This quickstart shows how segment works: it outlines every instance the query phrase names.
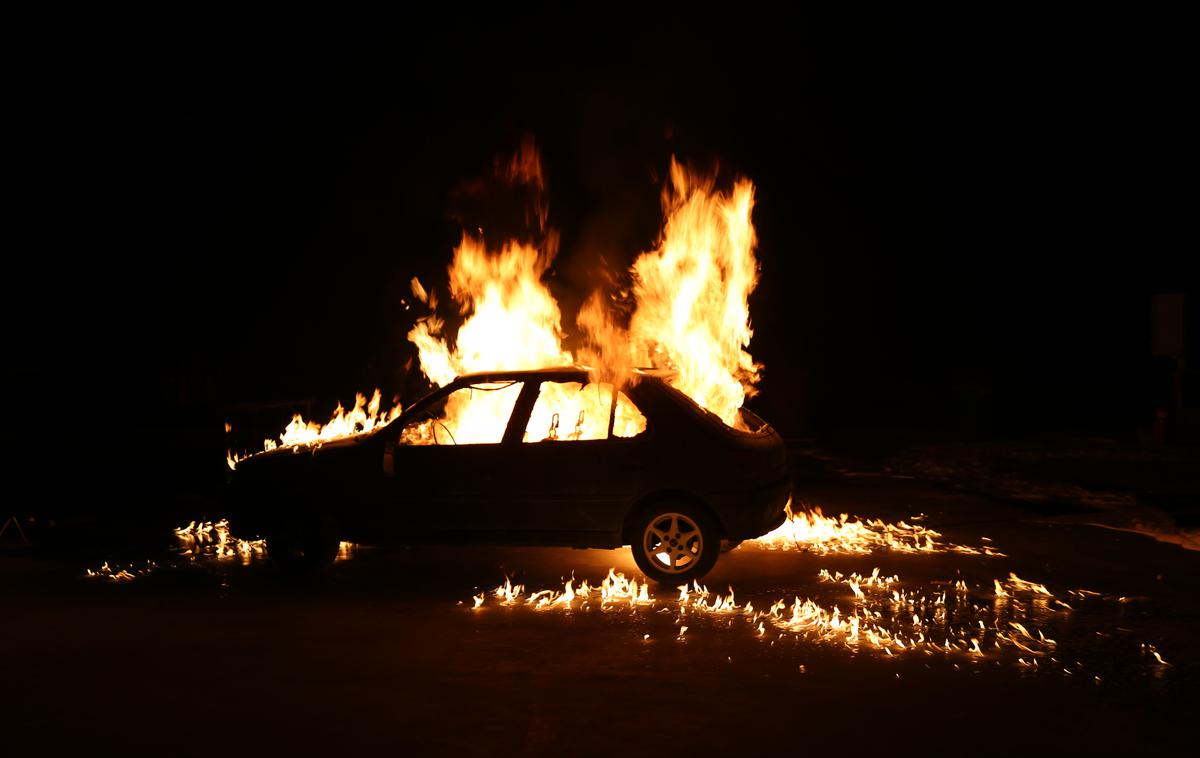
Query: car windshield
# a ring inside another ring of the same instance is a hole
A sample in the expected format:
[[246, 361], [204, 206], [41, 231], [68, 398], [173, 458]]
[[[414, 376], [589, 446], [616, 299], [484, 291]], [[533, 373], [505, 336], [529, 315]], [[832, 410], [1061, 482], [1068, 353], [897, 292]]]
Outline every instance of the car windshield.
[[504, 381], [473, 384], [460, 388], [432, 402], [406, 422], [400, 433], [399, 442], [404, 445], [440, 445], [495, 444], [501, 442], [523, 383], [515, 381]]

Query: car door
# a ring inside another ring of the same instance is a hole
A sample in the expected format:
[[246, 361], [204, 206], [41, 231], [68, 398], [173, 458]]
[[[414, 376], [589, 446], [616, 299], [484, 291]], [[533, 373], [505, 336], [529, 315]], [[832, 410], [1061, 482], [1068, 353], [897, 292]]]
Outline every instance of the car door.
[[497, 509], [494, 517], [501, 528], [516, 532], [553, 533], [609, 532], [619, 528], [630, 500], [640, 491], [645, 471], [646, 421], [623, 393], [618, 393], [620, 423], [615, 427], [611, 384], [546, 380], [537, 389], [537, 398], [526, 418], [515, 417], [513, 422], [526, 424], [518, 455], [513, 456], [513, 480], [517, 483], [506, 502]]
[[383, 528], [392, 534], [408, 534], [417, 531], [434, 536], [444, 533], [481, 531], [489, 528], [489, 514], [503, 498], [507, 471], [504, 438], [523, 383], [507, 381], [469, 384], [456, 387], [405, 414], [399, 427], [384, 444], [382, 467], [385, 495], [380, 514]]

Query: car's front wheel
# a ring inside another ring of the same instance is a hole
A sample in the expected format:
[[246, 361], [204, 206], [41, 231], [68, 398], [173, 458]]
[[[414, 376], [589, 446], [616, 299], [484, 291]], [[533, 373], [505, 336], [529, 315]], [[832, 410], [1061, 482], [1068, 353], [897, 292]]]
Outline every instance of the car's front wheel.
[[630, 536], [632, 552], [637, 565], [646, 576], [664, 585], [675, 586], [690, 582], [707, 574], [715, 564], [721, 549], [721, 537], [715, 521], [704, 508], [690, 503], [677, 501], [664, 501], [642, 509], [632, 525]]

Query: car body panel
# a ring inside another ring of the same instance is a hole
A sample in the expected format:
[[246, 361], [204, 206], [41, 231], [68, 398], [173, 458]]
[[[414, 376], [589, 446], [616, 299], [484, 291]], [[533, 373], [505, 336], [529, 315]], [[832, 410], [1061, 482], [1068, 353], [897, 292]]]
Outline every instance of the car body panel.
[[[268, 534], [273, 523], [298, 506], [333, 515], [342, 539], [368, 544], [403, 544], [447, 542], [615, 547], [629, 542], [626, 528], [631, 512], [641, 504], [660, 498], [682, 498], [705, 505], [714, 515], [725, 539], [740, 540], [760, 535], [781, 523], [791, 487], [783, 441], [766, 423], [748, 413], [753, 431], [734, 430], [666, 383], [661, 376], [645, 372], [622, 390], [647, 419], [646, 430], [632, 438], [523, 442], [527, 422], [542, 382], [589, 382], [587, 369], [573, 367], [532, 371], [496, 372], [462, 377], [421, 399], [388, 425], [370, 433], [317, 446], [276, 450], [242, 460], [234, 473], [230, 496], [231, 515], [240, 530]], [[467, 386], [512, 381], [524, 383], [500, 443], [466, 445], [407, 445], [400, 442], [401, 431], [453, 392]]]

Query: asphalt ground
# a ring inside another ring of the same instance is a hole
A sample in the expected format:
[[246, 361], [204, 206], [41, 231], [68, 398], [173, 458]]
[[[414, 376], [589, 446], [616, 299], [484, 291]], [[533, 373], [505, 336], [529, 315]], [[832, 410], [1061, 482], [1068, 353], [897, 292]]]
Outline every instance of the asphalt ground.
[[[948, 552], [827, 554], [744, 545], [724, 555], [704, 582], [710, 595], [681, 603], [675, 589], [652, 587], [644, 603], [590, 596], [539, 608], [527, 599], [537, 589], [563, 590], [567, 578], [598, 588], [610, 569], [638, 578], [628, 550], [431, 547], [386, 551], [361, 548], [313, 580], [296, 583], [261, 558], [190, 558], [179, 554], [173, 534], [113, 549], [0, 552], [1, 712], [10, 755], [105, 754], [139, 755], [342, 754], [383, 751], [411, 754], [791, 753], [819, 750], [900, 754], [1123, 753], [1185, 748], [1195, 743], [1200, 617], [1196, 602], [1200, 555], [1132, 533], [1097, 528], [905, 479], [843, 476], [811, 483], [804, 497], [831, 513], [896, 521], [919, 514], [944, 545], [993, 546], [1003, 557]], [[762, 614], [773, 602], [800, 597], [841, 615], [872, 612], [876, 627], [901, 635], [904, 649], [802, 629]], [[899, 579], [858, 599], [845, 581], [822, 581], [820, 572], [869, 575], [874, 568]], [[1045, 586], [1050, 596], [1008, 585], [1008, 597], [997, 597], [995, 582], [1011, 574]], [[130, 582], [85, 575], [104, 561], [134, 573]], [[528, 590], [510, 604], [491, 592], [508, 577]], [[707, 610], [731, 589], [736, 597], [725, 610]], [[980, 653], [967, 649], [976, 627]], [[1024, 640], [1032, 654], [1003, 640]]]

